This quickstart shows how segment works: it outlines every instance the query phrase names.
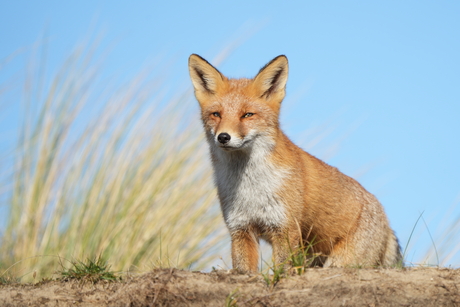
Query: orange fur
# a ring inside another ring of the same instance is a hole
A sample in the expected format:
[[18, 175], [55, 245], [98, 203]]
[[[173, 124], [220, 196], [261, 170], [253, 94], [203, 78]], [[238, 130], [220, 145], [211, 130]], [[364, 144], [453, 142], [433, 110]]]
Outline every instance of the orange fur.
[[279, 110], [284, 97], [288, 71], [288, 64], [286, 56], [279, 56], [263, 67], [254, 79], [228, 79], [204, 59], [196, 55], [190, 55], [189, 68], [197, 99], [201, 107], [201, 115], [210, 149], [219, 197], [225, 220], [232, 238], [232, 256], [234, 268], [244, 271], [257, 271], [259, 237], [267, 240], [272, 246], [276, 264], [286, 263], [290, 252], [299, 246], [311, 244], [314, 253], [322, 256], [324, 266], [393, 266], [402, 260], [399, 245], [380, 203], [356, 181], [296, 146], [279, 128]]

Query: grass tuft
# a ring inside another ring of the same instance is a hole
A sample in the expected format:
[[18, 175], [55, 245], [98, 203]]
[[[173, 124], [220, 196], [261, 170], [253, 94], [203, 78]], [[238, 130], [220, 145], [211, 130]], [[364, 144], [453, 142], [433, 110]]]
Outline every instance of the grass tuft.
[[96, 283], [100, 281], [115, 281], [122, 278], [117, 278], [114, 272], [110, 271], [110, 267], [105, 260], [99, 257], [94, 259], [89, 259], [89, 258], [85, 261], [72, 261], [72, 268], [64, 269], [60, 272], [61, 280], [65, 281], [74, 280], [84, 281], [88, 281], [92, 283]]
[[284, 264], [276, 264], [276, 263], [271, 266], [268, 265], [268, 269], [264, 272], [261, 273], [264, 280], [266, 284], [269, 288], [274, 288], [278, 283], [284, 276]]
[[0, 276], [0, 285], [6, 285], [15, 284], [20, 282], [20, 279], [16, 277], [9, 275], [5, 275], [7, 274]]
[[227, 307], [236, 307], [238, 306], [239, 288], [237, 288], [234, 290], [226, 297], [225, 304], [224, 306]]
[[319, 255], [317, 255], [313, 252], [314, 240], [310, 241], [306, 247], [301, 239], [299, 247], [294, 250], [290, 249], [290, 254], [289, 258], [291, 266], [291, 270], [292, 270], [298, 275], [302, 275], [305, 271], [305, 270], [313, 265], [317, 259], [318, 259]]

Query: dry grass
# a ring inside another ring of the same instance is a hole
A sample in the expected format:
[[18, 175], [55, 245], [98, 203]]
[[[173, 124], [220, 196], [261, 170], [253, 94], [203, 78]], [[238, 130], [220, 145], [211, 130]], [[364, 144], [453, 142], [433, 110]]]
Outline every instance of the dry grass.
[[68, 260], [102, 257], [108, 259], [113, 271], [126, 271], [136, 267], [141, 270], [166, 266], [187, 267], [193, 265], [199, 269], [213, 257], [224, 230], [216, 200], [201, 129], [196, 121], [191, 120], [190, 107], [195, 105], [191, 92], [185, 91], [171, 98], [161, 91], [167, 81], [161, 77], [163, 70], [154, 68], [154, 74], [141, 74], [129, 83], [111, 89], [99, 75], [100, 69], [95, 67], [93, 51], [80, 48], [71, 55], [46, 87], [45, 75], [29, 74], [23, 90], [25, 103], [19, 140], [14, 156], [12, 175], [1, 178], [4, 186], [11, 185], [5, 196], [8, 212], [7, 225], [1, 233], [0, 246], [0, 276], [21, 276], [25, 280], [50, 276], [58, 267], [60, 258]]

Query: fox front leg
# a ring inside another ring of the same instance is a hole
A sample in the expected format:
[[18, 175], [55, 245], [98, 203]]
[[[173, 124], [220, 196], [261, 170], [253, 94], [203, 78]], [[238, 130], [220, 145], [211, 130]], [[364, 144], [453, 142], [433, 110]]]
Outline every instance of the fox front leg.
[[233, 268], [240, 271], [245, 272], [257, 272], [258, 270], [259, 243], [256, 237], [253, 232], [249, 231], [239, 230], [231, 233], [232, 247], [232, 260]]

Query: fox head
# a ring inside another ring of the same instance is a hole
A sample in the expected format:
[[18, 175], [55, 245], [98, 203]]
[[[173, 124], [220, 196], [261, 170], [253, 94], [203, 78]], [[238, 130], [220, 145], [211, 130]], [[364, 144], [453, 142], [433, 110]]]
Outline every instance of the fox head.
[[284, 55], [280, 55], [265, 65], [253, 79], [230, 79], [226, 77], [204, 59], [196, 54], [192, 54], [189, 59], [189, 70], [196, 97], [200, 105], [202, 118], [209, 142], [226, 151], [244, 150], [251, 147], [259, 137], [273, 139], [279, 130], [279, 124], [278, 120], [281, 103], [285, 96], [285, 90], [288, 73], [288, 61]]

